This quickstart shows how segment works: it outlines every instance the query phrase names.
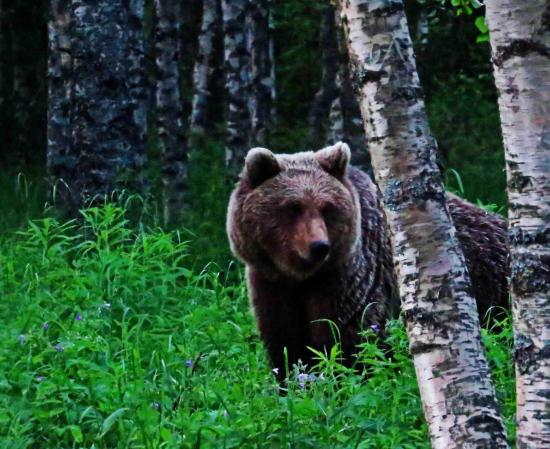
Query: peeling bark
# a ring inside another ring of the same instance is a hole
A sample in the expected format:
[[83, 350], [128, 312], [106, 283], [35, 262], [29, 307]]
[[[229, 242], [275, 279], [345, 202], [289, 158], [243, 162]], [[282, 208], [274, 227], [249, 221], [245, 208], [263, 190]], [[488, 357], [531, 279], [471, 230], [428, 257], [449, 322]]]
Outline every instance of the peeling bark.
[[117, 191], [124, 189], [143, 193], [144, 185], [141, 170], [145, 162], [145, 143], [147, 88], [143, 68], [144, 46], [142, 30], [143, 0], [93, 2], [57, 0], [52, 2], [53, 12], [50, 27], [50, 86], [48, 144], [49, 166], [53, 176], [65, 176], [68, 187], [67, 207], [73, 209], [92, 200], [100, 201]]
[[397, 0], [341, 0], [340, 6], [347, 32], [352, 76], [361, 97], [361, 108], [369, 143], [375, 176], [383, 194], [384, 207], [392, 233], [392, 240], [403, 310], [426, 419], [429, 425], [432, 447], [446, 449], [470, 447], [507, 448], [506, 433], [497, 406], [489, 369], [481, 342], [478, 316], [463, 255], [445, 201], [444, 189], [436, 162], [436, 145], [429, 128], [416, 67], [415, 58], [402, 2]]
[[192, 104], [192, 109], [190, 121], [190, 134], [199, 136], [204, 134], [207, 123], [207, 113], [210, 94], [210, 81], [213, 68], [213, 62], [215, 54], [214, 44], [216, 36], [221, 25], [220, 20], [220, 7], [219, 0], [203, 0], [203, 7], [201, 27], [198, 42], [197, 58], [194, 66], [193, 75], [193, 80], [194, 92]]
[[157, 122], [160, 148], [163, 156], [162, 172], [163, 194], [163, 211], [164, 223], [166, 227], [173, 227], [181, 223], [186, 209], [188, 186], [187, 148], [184, 136], [180, 87], [180, 77], [178, 64], [180, 60], [179, 36], [181, 16], [180, 2], [176, 0], [155, 0], [156, 21], [155, 38], [157, 75], [156, 90]]
[[236, 178], [244, 162], [245, 155], [250, 147], [252, 127], [249, 107], [250, 83], [250, 56], [247, 44], [245, 25], [247, 18], [250, 0], [222, 0], [222, 10], [224, 38], [225, 83], [226, 93], [226, 149], [225, 162], [230, 177]]
[[517, 403], [517, 448], [550, 448], [550, 176], [550, 0], [534, 0], [530, 2], [520, 2], [516, 0], [488, 0], [486, 4], [487, 20], [489, 26], [495, 79], [499, 94], [499, 104], [506, 159], [509, 203], [509, 231], [511, 246], [512, 266], [511, 287], [513, 306], [515, 349]]

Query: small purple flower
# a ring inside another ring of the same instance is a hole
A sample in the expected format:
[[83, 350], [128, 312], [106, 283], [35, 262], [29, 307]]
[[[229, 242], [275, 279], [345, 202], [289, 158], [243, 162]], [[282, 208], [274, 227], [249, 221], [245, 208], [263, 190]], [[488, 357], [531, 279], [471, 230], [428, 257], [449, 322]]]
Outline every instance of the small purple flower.
[[380, 330], [380, 326], [378, 324], [374, 324], [370, 326], [371, 330], [376, 333], [378, 333]]
[[45, 377], [43, 376], [37, 376], [36, 379], [37, 382], [40, 383], [44, 381], [45, 379]]
[[308, 379], [308, 374], [304, 373], [300, 373], [297, 377], [300, 388], [305, 388], [305, 385]]
[[64, 349], [62, 345], [58, 343], [54, 347], [57, 352], [63, 352], [64, 350]]
[[24, 344], [26, 341], [26, 336], [22, 334], [18, 336], [18, 341], [20, 344]]
[[185, 365], [188, 367], [192, 367], [193, 365], [193, 361], [189, 359], [185, 361]]
[[78, 313], [77, 313], [75, 317], [76, 322], [77, 321], [81, 321], [82, 319], [82, 315]]
[[49, 324], [48, 322], [44, 322], [42, 326], [43, 329], [46, 330], [49, 328]]
[[227, 410], [224, 410], [223, 415], [224, 418], [228, 418], [229, 416], [229, 414]]
[[156, 410], [160, 410], [160, 403], [156, 402], [152, 402], [150, 405], [152, 406], [150, 407]]

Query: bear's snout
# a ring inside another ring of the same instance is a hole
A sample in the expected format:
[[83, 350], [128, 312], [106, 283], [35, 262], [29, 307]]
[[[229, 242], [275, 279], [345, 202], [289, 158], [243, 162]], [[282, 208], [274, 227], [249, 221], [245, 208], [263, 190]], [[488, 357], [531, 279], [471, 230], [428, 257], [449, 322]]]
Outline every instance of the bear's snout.
[[309, 253], [311, 262], [317, 263], [323, 261], [328, 256], [330, 249], [330, 245], [329, 241], [325, 240], [317, 240], [310, 243], [309, 248]]

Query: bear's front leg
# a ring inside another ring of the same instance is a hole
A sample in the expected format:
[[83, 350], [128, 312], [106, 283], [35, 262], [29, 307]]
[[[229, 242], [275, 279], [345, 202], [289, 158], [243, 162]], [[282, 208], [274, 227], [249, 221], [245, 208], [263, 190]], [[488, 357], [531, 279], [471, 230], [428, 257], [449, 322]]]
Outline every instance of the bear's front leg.
[[295, 289], [290, 285], [280, 282], [274, 282], [263, 279], [261, 275], [253, 270], [248, 271], [248, 282], [249, 296], [253, 307], [261, 338], [264, 343], [277, 378], [282, 383], [286, 377], [287, 369], [291, 370], [293, 365], [300, 360], [307, 365], [310, 361], [312, 353], [306, 347], [310, 345], [309, 330], [304, 301], [296, 295]]

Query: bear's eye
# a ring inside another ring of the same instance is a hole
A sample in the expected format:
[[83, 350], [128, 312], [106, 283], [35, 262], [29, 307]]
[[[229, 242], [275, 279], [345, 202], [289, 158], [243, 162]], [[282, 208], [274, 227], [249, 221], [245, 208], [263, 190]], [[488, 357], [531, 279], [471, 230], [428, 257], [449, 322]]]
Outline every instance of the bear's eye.
[[302, 212], [302, 205], [298, 203], [289, 203], [285, 205], [285, 209], [288, 215], [292, 217], [296, 217], [300, 215]]
[[328, 203], [322, 207], [321, 212], [325, 220], [329, 220], [334, 219], [338, 217], [339, 211], [337, 207], [334, 204]]

